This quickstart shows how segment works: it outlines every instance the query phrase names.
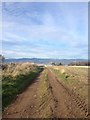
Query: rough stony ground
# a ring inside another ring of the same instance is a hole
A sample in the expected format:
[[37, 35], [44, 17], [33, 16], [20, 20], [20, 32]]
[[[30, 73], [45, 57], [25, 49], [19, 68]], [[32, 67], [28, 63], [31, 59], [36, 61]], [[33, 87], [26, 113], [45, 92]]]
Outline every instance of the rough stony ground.
[[85, 101], [82, 101], [79, 96], [75, 95], [75, 93], [74, 93], [68, 89], [61, 83], [60, 84], [60, 80], [58, 80], [55, 74], [50, 70], [46, 68], [45, 68], [38, 78], [36, 78], [36, 79], [23, 93], [19, 94], [16, 100], [9, 106], [5, 110], [3, 113], [3, 118], [87, 118], [88, 114], [87, 113], [87, 106], [85, 103]]

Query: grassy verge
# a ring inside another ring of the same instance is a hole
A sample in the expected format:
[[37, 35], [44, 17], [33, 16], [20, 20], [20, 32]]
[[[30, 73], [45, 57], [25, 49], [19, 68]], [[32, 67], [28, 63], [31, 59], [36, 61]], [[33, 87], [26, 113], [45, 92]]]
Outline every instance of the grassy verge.
[[[41, 118], [50, 118], [51, 114], [51, 112], [50, 107], [49, 107], [51, 103], [50, 103], [52, 95], [51, 97], [51, 93], [49, 89], [48, 73], [47, 71], [44, 71], [42, 76], [41, 79], [39, 88], [38, 92], [37, 96], [38, 94], [37, 103], [37, 107], [38, 111], [40, 111], [41, 112], [40, 117]], [[43, 109], [43, 113], [42, 111]]]
[[15, 99], [17, 94], [18, 94], [28, 86], [38, 75], [42, 70], [40, 67], [36, 67], [36, 69], [32, 71], [30, 71], [24, 74], [20, 74], [14, 77], [10, 76], [12, 75], [4, 76], [3, 75], [2, 82], [2, 100], [3, 102], [2, 103], [2, 107], [4, 111], [4, 108], [8, 106], [12, 101], [14, 99]]

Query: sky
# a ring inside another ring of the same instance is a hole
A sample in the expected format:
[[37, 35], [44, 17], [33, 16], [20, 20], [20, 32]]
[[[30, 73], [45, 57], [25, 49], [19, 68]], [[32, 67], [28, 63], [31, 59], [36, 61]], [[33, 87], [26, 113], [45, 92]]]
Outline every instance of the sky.
[[88, 3], [86, 2], [56, 2], [54, 3], [46, 2], [4, 2], [2, 4], [2, 20], [0, 23], [2, 22], [2, 47], [3, 55], [7, 58], [49, 58], [70, 59], [70, 58], [74, 59], [79, 58], [84, 59], [88, 58]]

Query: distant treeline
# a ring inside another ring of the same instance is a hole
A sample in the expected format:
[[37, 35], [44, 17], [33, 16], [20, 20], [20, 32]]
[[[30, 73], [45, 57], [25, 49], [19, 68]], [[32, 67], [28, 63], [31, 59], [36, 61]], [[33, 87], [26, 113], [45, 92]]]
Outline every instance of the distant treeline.
[[[70, 66], [90, 66], [90, 62], [72, 62], [66, 65]], [[59, 66], [63, 66], [65, 64], [60, 63], [62, 62], [58, 63], [53, 63], [55, 62], [51, 63], [51, 65]]]
[[51, 65], [60, 66], [64, 65], [60, 62], [61, 63], [59, 63], [52, 62]]
[[90, 66], [90, 62], [71, 62], [73, 63], [69, 63], [68, 66], [76, 66], [74, 65], [79, 66]]

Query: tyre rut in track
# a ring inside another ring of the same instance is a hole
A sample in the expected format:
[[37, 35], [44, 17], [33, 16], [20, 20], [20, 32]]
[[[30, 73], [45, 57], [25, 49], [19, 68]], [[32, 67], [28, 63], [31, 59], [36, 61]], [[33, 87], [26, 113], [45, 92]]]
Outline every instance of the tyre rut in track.
[[80, 97], [76, 95], [75, 94], [73, 91], [71, 91], [67, 88], [58, 80], [56, 76], [50, 69], [46, 68], [47, 69], [44, 69], [38, 78], [36, 78], [35, 82], [27, 88], [24, 92], [19, 95], [18, 96], [16, 100], [5, 110], [3, 114], [3, 118], [80, 118], [87, 117], [87, 111], [86, 104], [82, 101]]
[[80, 96], [78, 96], [72, 91], [71, 91], [58, 80], [56, 76], [52, 71], [48, 69], [48, 77], [51, 90], [54, 102], [54, 107], [53, 111], [54, 117], [59, 118], [84, 118], [82, 117], [87, 118], [88, 113], [87, 108], [87, 106], [83, 100], [81, 100]]
[[47, 71], [45, 68], [38, 78], [37, 77], [35, 81], [32, 85], [28, 86], [28, 88], [20, 94], [19, 94], [17, 98], [11, 105], [7, 107], [3, 114], [3, 118], [52, 118], [53, 116], [53, 109], [51, 108], [55, 108], [53, 106], [53, 100], [49, 86], [47, 78]]
[[18, 96], [16, 100], [12, 102], [12, 104], [7, 107], [3, 113], [3, 116], [1, 117], [6, 118], [26, 118], [33, 117], [34, 115], [35, 110], [36, 112], [36, 107], [37, 103], [36, 102], [37, 98], [37, 94], [40, 84], [41, 79], [44, 73], [44, 69], [40, 74], [34, 81], [32, 85], [29, 85], [27, 89], [20, 94]]

